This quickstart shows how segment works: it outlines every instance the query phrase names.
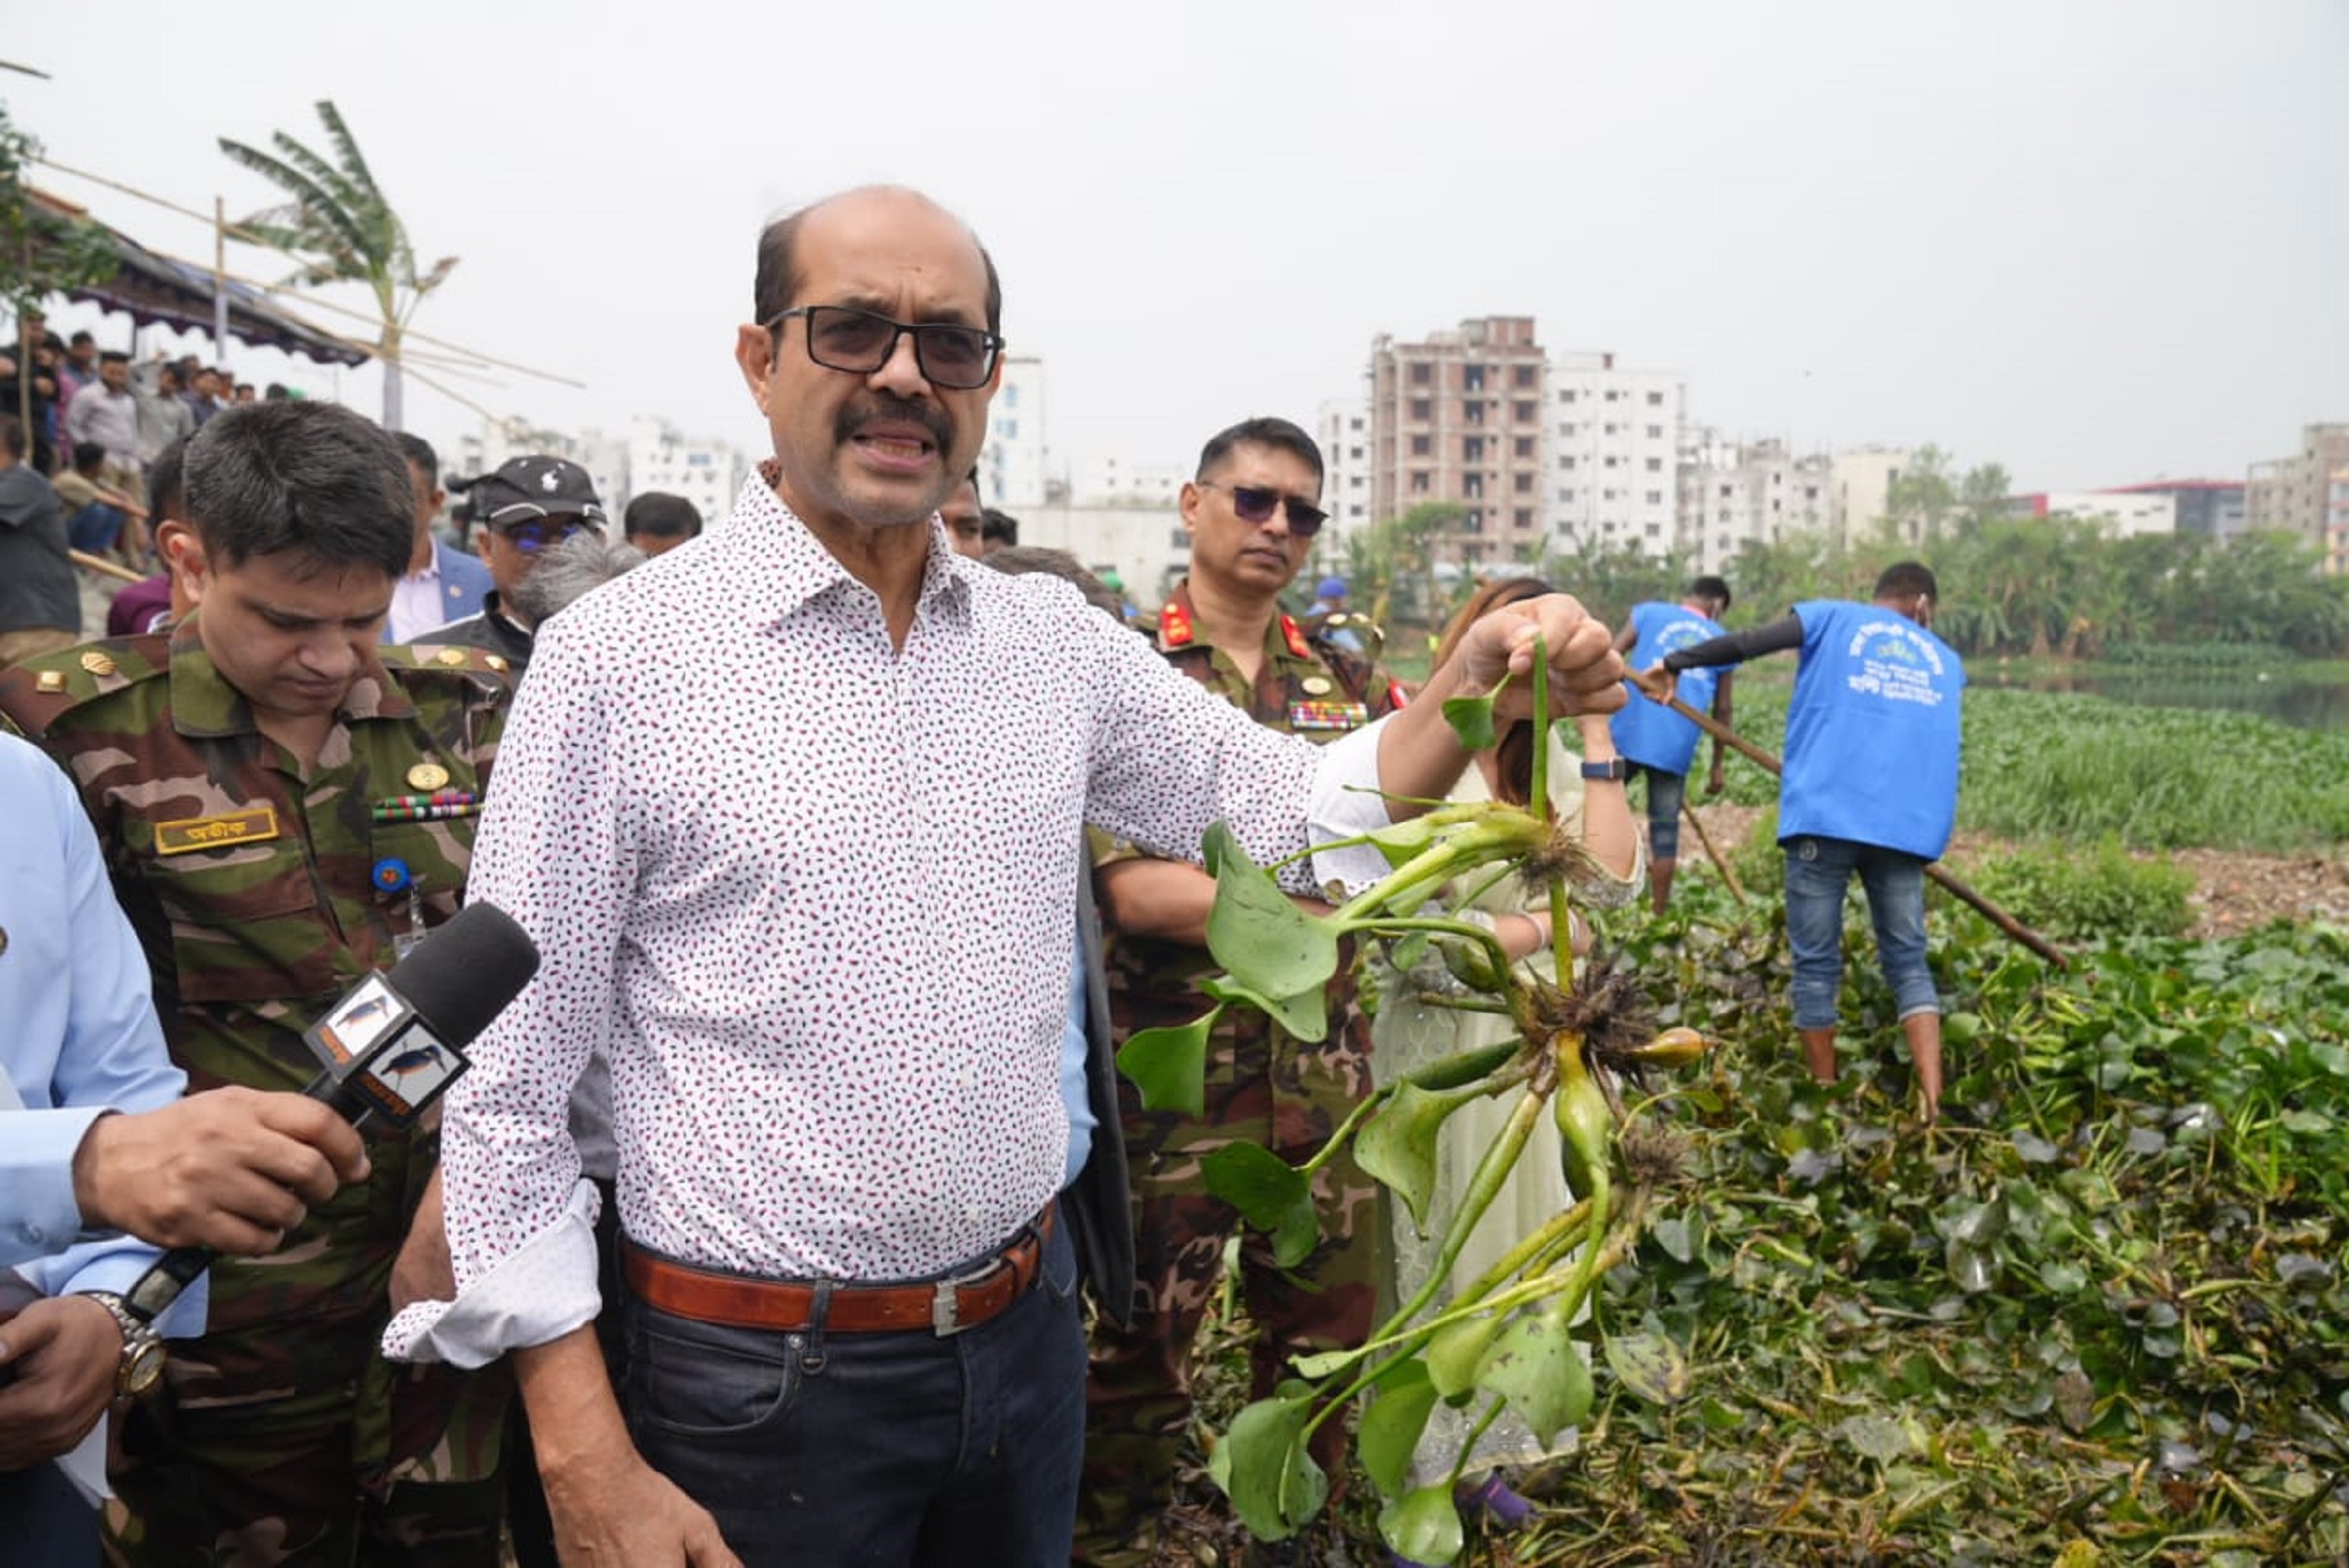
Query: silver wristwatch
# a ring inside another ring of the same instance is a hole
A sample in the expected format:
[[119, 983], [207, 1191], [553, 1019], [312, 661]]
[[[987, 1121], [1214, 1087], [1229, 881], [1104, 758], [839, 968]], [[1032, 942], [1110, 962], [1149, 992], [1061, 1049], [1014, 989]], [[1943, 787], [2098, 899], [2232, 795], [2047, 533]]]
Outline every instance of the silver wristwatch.
[[164, 1344], [150, 1324], [132, 1312], [119, 1294], [107, 1291], [83, 1292], [108, 1311], [122, 1334], [123, 1347], [117, 1374], [117, 1395], [134, 1399], [147, 1393], [160, 1379], [167, 1355]]

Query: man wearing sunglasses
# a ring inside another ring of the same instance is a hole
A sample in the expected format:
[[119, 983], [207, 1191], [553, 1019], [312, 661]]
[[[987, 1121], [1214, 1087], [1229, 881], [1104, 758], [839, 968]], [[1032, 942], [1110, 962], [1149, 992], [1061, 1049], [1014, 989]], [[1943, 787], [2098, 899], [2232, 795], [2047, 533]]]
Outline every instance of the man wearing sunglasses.
[[[1296, 1162], [1315, 1153], [1368, 1088], [1367, 1038], [1344, 979], [1331, 991], [1333, 1028], [1326, 1042], [1303, 1046], [1249, 1009], [1231, 1009], [1209, 1041], [1208, 1098], [1202, 1116], [1143, 1111], [1131, 1083], [1121, 1083], [1121, 1111], [1138, 1208], [1136, 1296], [1128, 1327], [1100, 1321], [1092, 1332], [1085, 1459], [1075, 1560], [1107, 1564], [1149, 1561], [1173, 1500], [1174, 1470], [1191, 1424], [1190, 1349], [1219, 1284], [1225, 1241], [1242, 1229], [1236, 1210], [1206, 1191], [1199, 1160], [1215, 1146], [1253, 1141]], [[1279, 604], [1322, 524], [1323, 458], [1308, 432], [1285, 419], [1259, 416], [1210, 438], [1179, 504], [1191, 549], [1189, 571], [1156, 618], [1155, 644], [1170, 666], [1268, 728], [1325, 742], [1402, 706], [1394, 683], [1323, 632], [1307, 633]], [[1095, 877], [1106, 928], [1115, 1035], [1195, 1019], [1214, 1005], [1198, 986], [1220, 969], [1204, 945], [1214, 879], [1190, 862], [1150, 857], [1120, 844], [1100, 857]], [[1377, 1282], [1371, 1250], [1376, 1187], [1345, 1158], [1330, 1172], [1324, 1242], [1301, 1267], [1280, 1268], [1265, 1235], [1246, 1232], [1240, 1256], [1258, 1396], [1269, 1395], [1288, 1357], [1360, 1341], [1372, 1326]], [[1333, 1466], [1344, 1437], [1331, 1422], [1319, 1458]]]
[[[1002, 281], [970, 227], [916, 192], [876, 187], [824, 201], [768, 225], [733, 353], [774, 450], [703, 542], [589, 595], [548, 625], [502, 752], [471, 891], [514, 914], [545, 955], [537, 978], [484, 1033], [444, 1111], [445, 1209], [457, 1297], [407, 1307], [383, 1336], [389, 1355], [472, 1363], [512, 1353], [565, 1560], [661, 1568], [842, 1562], [1035, 1567], [1066, 1560], [1078, 1487], [1085, 1357], [1069, 1226], [1058, 1211], [1070, 1141], [1059, 1070], [1075, 957], [1079, 875], [1069, 847], [1087, 822], [1166, 854], [1196, 859], [1219, 818], [1261, 863], [1388, 819], [1380, 796], [1439, 797], [1469, 761], [1435, 703], [1527, 673], [1543, 638], [1566, 707], [1609, 712], [1625, 700], [1608, 630], [1562, 596], [1480, 621], [1417, 705], [1325, 748], [1261, 729], [1049, 577], [1002, 575], [950, 551], [938, 508], [976, 459], [1003, 349]], [[594, 1338], [594, 1203], [567, 1122], [570, 1090], [599, 1046], [610, 1061], [630, 1339], [624, 1413]], [[1302, 860], [1281, 875], [1300, 894], [1320, 885]]]
[[517, 673], [527, 667], [535, 642], [536, 621], [518, 590], [549, 549], [583, 531], [601, 536], [607, 515], [584, 469], [551, 455], [514, 458], [476, 482], [472, 492], [477, 550], [496, 586], [483, 596], [481, 613], [439, 629], [425, 639], [432, 644], [479, 647], [504, 658]]

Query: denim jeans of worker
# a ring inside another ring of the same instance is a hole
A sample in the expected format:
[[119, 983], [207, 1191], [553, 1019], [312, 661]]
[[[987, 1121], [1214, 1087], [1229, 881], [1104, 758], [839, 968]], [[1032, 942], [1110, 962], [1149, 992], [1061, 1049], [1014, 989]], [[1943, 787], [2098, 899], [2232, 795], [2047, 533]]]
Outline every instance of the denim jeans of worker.
[[1650, 860], [1676, 860], [1680, 818], [1685, 796], [1686, 776], [1641, 764], [1632, 764], [1632, 772], [1646, 779]]
[[1900, 851], [1833, 838], [1800, 835], [1785, 840], [1785, 898], [1788, 936], [1793, 956], [1794, 1021], [1797, 1029], [1834, 1028], [1841, 981], [1843, 897], [1855, 871], [1863, 883], [1875, 933], [1879, 963], [1902, 1018], [1921, 1012], [1938, 1012], [1939, 999], [1926, 959], [1922, 859]]
[[54, 1463], [43, 1461], [21, 1470], [0, 1472], [0, 1560], [27, 1568], [97, 1568], [101, 1559], [98, 1507], [86, 1498]]
[[92, 502], [74, 515], [68, 523], [70, 548], [90, 553], [101, 553], [115, 547], [128, 516], [117, 508], [101, 502]]
[[1075, 1296], [1077, 1267], [1067, 1224], [1054, 1225], [1035, 1286], [993, 1319], [954, 1334], [781, 1332], [708, 1326], [630, 1301], [626, 1410], [642, 1455], [714, 1515], [729, 1548], [750, 1568], [842, 1564], [1032, 1567], [1067, 1562], [1082, 1441], [1085, 1350]]

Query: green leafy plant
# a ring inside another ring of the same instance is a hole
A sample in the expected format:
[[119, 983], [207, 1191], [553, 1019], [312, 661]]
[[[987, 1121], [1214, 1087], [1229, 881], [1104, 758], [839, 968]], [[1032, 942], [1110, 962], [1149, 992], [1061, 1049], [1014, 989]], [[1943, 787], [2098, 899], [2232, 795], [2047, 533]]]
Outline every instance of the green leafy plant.
[[[1294, 1378], [1237, 1414], [1211, 1454], [1211, 1473], [1259, 1539], [1283, 1540], [1321, 1513], [1330, 1483], [1307, 1449], [1315, 1433], [1369, 1396], [1356, 1436], [1358, 1456], [1385, 1501], [1378, 1527], [1390, 1549], [1420, 1562], [1451, 1561], [1465, 1542], [1452, 1483], [1410, 1488], [1408, 1465], [1436, 1403], [1479, 1406], [1477, 1431], [1509, 1408], [1545, 1440], [1589, 1414], [1597, 1386], [1579, 1336], [1603, 1332], [1591, 1309], [1600, 1279], [1632, 1254], [1657, 1190], [1677, 1178], [1670, 1143], [1631, 1128], [1623, 1086], [1702, 1057], [1707, 1042], [1686, 1027], [1659, 1032], [1623, 974], [1599, 961], [1574, 986], [1566, 877], [1585, 858], [1548, 813], [1548, 746], [1535, 746], [1530, 809], [1494, 801], [1440, 805], [1348, 843], [1373, 845], [1391, 873], [1324, 917], [1302, 912], [1218, 824], [1205, 846], [1217, 889], [1206, 942], [1226, 973], [1207, 986], [1218, 1007], [1190, 1025], [1139, 1032], [1119, 1059], [1148, 1108], [1200, 1109], [1206, 1034], [1226, 1007], [1254, 1006], [1303, 1041], [1323, 1039], [1329, 1027], [1324, 998], [1346, 938], [1369, 936], [1435, 948], [1468, 994], [1445, 1003], [1507, 1016], [1515, 1039], [1452, 1056], [1376, 1089], [1309, 1161], [1293, 1168], [1254, 1144], [1227, 1145], [1204, 1162], [1206, 1185], [1272, 1239], [1277, 1258], [1301, 1262], [1317, 1235], [1311, 1178], [1351, 1140], [1355, 1160], [1423, 1221], [1437, 1180], [1437, 1140], [1446, 1118], [1478, 1097], [1513, 1095], [1508, 1120], [1470, 1177], [1424, 1283], [1361, 1344], [1297, 1359]], [[1556, 1121], [1572, 1206], [1533, 1230], [1469, 1286], [1439, 1304], [1442, 1284], [1545, 1114]], [[1450, 884], [1514, 876], [1548, 890], [1557, 982], [1513, 962], [1487, 928], [1428, 909], [1430, 896]], [[1671, 1342], [1652, 1336], [1608, 1360], [1615, 1377], [1649, 1389], [1678, 1388], [1687, 1376]], [[1445, 718], [1471, 751], [1493, 745], [1495, 693], [1446, 703]], [[1532, 678], [1534, 723], [1548, 725], [1546, 659], [1537, 647]]]

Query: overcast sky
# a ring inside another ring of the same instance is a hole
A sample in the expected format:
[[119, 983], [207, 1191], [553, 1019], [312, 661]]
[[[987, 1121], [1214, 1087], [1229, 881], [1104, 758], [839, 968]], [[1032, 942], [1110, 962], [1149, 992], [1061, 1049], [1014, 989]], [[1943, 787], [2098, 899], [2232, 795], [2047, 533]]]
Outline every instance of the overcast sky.
[[[1, 4], [0, 57], [50, 72], [48, 82], [0, 72], [0, 97], [55, 159], [208, 210], [217, 194], [241, 217], [272, 195], [213, 146], [286, 130], [324, 149], [313, 101], [337, 102], [424, 256], [463, 259], [416, 320], [421, 331], [587, 383], [468, 385], [477, 401], [555, 427], [620, 428], [641, 411], [764, 452], [764, 432], [729, 357], [763, 221], [807, 199], [870, 179], [917, 185], [971, 220], [1004, 274], [1007, 338], [1047, 361], [1049, 429], [1057, 453], [1182, 464], [1214, 428], [1256, 411], [1310, 421], [1322, 399], [1358, 393], [1374, 334], [1413, 338], [1483, 313], [1533, 314], [1543, 345], [1681, 373], [1691, 421], [1811, 448], [1936, 442], [1964, 463], [2003, 461], [2021, 489], [2085, 488], [2167, 475], [2228, 474], [2295, 449], [2304, 422], [2349, 417], [2349, 5], [2341, 0], [1970, 0], [1964, 5], [1534, 1], [941, 5], [507, 4]], [[47, 170], [42, 181], [160, 248], [209, 259], [207, 227]], [[440, 441], [478, 423], [459, 406], [414, 389], [408, 424]], [[239, 368], [334, 390], [327, 371], [244, 352]], [[374, 412], [375, 375], [344, 372], [341, 396]], [[285, 266], [249, 250], [231, 262], [273, 279]], [[97, 326], [106, 346], [128, 346], [119, 317]]]

